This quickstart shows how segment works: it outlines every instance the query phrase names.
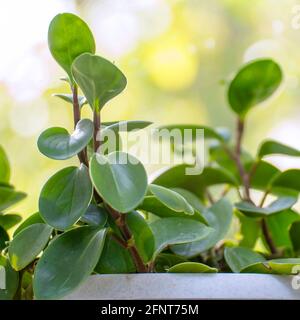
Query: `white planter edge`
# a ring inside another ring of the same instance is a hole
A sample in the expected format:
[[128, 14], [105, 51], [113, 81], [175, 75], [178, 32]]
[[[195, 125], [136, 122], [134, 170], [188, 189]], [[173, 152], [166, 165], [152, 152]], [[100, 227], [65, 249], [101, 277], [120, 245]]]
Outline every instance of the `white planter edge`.
[[300, 287], [300, 279], [296, 276], [288, 276], [257, 274], [233, 274], [229, 273], [209, 274], [180, 274], [156, 273], [148, 274], [143, 274], [92, 275], [76, 290], [63, 299], [70, 300], [136, 300], [141, 299], [164, 300], [184, 299], [211, 300], [227, 299], [258, 300], [271, 300], [275, 299], [284, 300], [300, 300], [300, 289], [294, 289], [292, 284], [295, 283]]

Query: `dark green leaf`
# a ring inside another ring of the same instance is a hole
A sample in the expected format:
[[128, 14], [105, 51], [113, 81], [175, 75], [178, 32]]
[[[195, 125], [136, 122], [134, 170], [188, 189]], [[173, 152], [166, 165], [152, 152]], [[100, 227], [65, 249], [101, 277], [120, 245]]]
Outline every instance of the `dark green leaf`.
[[0, 215], [0, 226], [6, 230], [8, 230], [17, 224], [22, 220], [22, 217], [20, 215], [14, 214], [7, 214], [3, 215]]
[[40, 152], [50, 158], [58, 160], [63, 160], [68, 159], [72, 157], [77, 154], [85, 148], [93, 136], [93, 124], [91, 120], [87, 119], [81, 119], [77, 124], [74, 132], [70, 135], [66, 129], [59, 127], [53, 127], [46, 130], [39, 136], [38, 143], [38, 147]]
[[155, 271], [158, 272], [165, 272], [173, 266], [180, 263], [185, 262], [187, 262], [188, 261], [184, 258], [180, 256], [168, 253], [162, 253], [158, 255], [155, 261]]
[[187, 243], [200, 240], [204, 238], [214, 230], [197, 221], [194, 221], [190, 219], [181, 218], [177, 218], [165, 218], [157, 220], [150, 224], [150, 226], [154, 234], [156, 244], [155, 246], [156, 248], [152, 260], [156, 259], [155, 258], [162, 250], [171, 245]]
[[50, 24], [48, 32], [48, 43], [51, 54], [58, 63], [67, 73], [70, 79], [72, 79], [71, 66], [75, 58], [86, 52], [95, 53], [95, 42], [91, 31], [86, 23], [76, 15], [69, 13], [62, 13], [64, 14], [59, 14], [54, 17]]
[[[10, 265], [9, 261], [5, 258], [2, 256], [0, 256], [0, 279], [3, 280], [4, 278], [4, 283], [0, 282], [0, 300], [12, 300], [17, 290], [19, 281], [19, 273], [14, 270], [13, 269]], [[4, 284], [5, 285], [5, 289], [1, 286]]]
[[76, 58], [72, 65], [72, 73], [75, 80], [79, 86], [81, 88], [91, 107], [96, 110], [100, 110], [107, 102], [119, 94], [125, 89], [127, 82], [126, 78], [122, 72], [111, 62], [99, 56], [98, 56], [87, 53]]
[[9, 241], [9, 236], [7, 232], [4, 228], [0, 226], [0, 253], [1, 251], [1, 250], [5, 249], [7, 246], [6, 242]]
[[22, 200], [26, 197], [26, 194], [22, 192], [18, 192], [13, 189], [13, 188], [5, 186], [1, 186], [0, 189], [0, 211], [2, 211], [15, 204]]
[[37, 223], [44, 223], [44, 221], [41, 217], [38, 211], [30, 216], [24, 221], [18, 227], [14, 232], [13, 236], [16, 237], [16, 235], [20, 233], [21, 231], [30, 226]]
[[224, 255], [226, 262], [230, 268], [233, 272], [238, 273], [247, 266], [258, 262], [262, 262], [266, 260], [263, 256], [256, 252], [248, 248], [238, 247], [226, 247], [225, 250]]
[[276, 141], [272, 140], [268, 140], [263, 142], [259, 149], [258, 154], [258, 158], [262, 158], [267, 155], [286, 155], [299, 157], [300, 155], [300, 151], [296, 149]]
[[244, 117], [251, 108], [267, 99], [274, 93], [281, 83], [283, 75], [279, 65], [270, 59], [261, 59], [250, 62], [241, 68], [238, 72], [230, 84], [228, 91], [228, 97], [229, 103], [233, 111], [237, 113], [240, 117]]
[[143, 199], [147, 190], [147, 177], [146, 172], [142, 164], [133, 156], [123, 152], [114, 152], [106, 156], [99, 154], [95, 154], [90, 161], [90, 173], [94, 186], [103, 199], [113, 208], [118, 211], [124, 213], [129, 212], [136, 208]]
[[63, 234], [50, 243], [38, 263], [35, 269], [34, 280], [33, 284], [34, 294], [36, 299], [58, 299], [69, 293], [85, 281], [94, 269], [100, 257], [103, 247], [106, 233], [106, 229], [101, 229], [94, 227], [85, 226], [74, 229]]
[[203, 212], [203, 217], [207, 220], [208, 224], [212, 229], [213, 231], [208, 234], [199, 241], [195, 241], [187, 244], [181, 245], [177, 245], [172, 247], [172, 251], [182, 256], [190, 258], [199, 254], [211, 248], [224, 238], [229, 230], [231, 223], [233, 215], [233, 209], [231, 204], [227, 199], [223, 198], [217, 202], [212, 206]]
[[191, 262], [184, 262], [171, 267], [168, 271], [168, 272], [173, 273], [214, 273], [218, 272], [218, 270], [207, 265], [201, 263]]
[[298, 253], [300, 252], [300, 221], [297, 221], [292, 224], [290, 229], [289, 232], [289, 237], [292, 244], [293, 250]]
[[92, 226], [104, 227], [107, 221], [107, 211], [102, 207], [95, 204], [90, 204], [87, 210], [80, 220], [81, 221], [88, 224]]
[[8, 248], [9, 258], [11, 264], [14, 269], [18, 271], [24, 268], [33, 261], [44, 248], [46, 245], [51, 235], [53, 229], [49, 225], [43, 224], [34, 224], [21, 231], [17, 236], [13, 238]]
[[87, 209], [92, 198], [93, 192], [93, 188], [89, 176], [88, 169], [82, 164], [80, 168], [74, 167], [68, 167], [61, 170], [51, 177], [44, 186], [41, 192], [39, 200], [39, 211], [41, 216], [48, 224], [57, 229], [62, 230], [68, 229], [70, 227], [83, 216]]

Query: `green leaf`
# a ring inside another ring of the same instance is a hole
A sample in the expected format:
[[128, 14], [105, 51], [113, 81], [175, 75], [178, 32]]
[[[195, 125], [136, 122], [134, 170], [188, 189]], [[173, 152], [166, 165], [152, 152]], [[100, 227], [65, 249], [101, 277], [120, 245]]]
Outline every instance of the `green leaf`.
[[7, 232], [4, 228], [0, 226], [0, 253], [1, 251], [1, 250], [5, 249], [7, 246], [6, 242], [9, 241], [9, 236]]
[[224, 257], [226, 262], [230, 268], [233, 272], [238, 273], [242, 270], [247, 266], [258, 262], [262, 262], [266, 260], [263, 256], [258, 253], [253, 251], [248, 248], [238, 247], [227, 247], [225, 248]]
[[197, 221], [194, 221], [190, 219], [171, 217], [173, 218], [167, 218], [159, 219], [150, 224], [152, 230], [155, 238], [155, 251], [152, 260], [156, 259], [155, 258], [162, 250], [171, 245], [187, 243], [200, 240], [204, 238], [214, 230]]
[[283, 194], [299, 193], [300, 191], [300, 169], [290, 169], [279, 173], [274, 177], [270, 183], [270, 188], [272, 192]]
[[289, 237], [292, 244], [292, 247], [295, 252], [298, 253], [300, 252], [300, 236], [299, 238], [300, 230], [300, 221], [295, 221], [291, 226], [289, 232]]
[[0, 215], [0, 226], [6, 230], [8, 230], [13, 227], [17, 224], [22, 220], [22, 217], [20, 215], [14, 214], [6, 214], [4, 215]]
[[119, 94], [125, 89], [127, 82], [126, 78], [122, 72], [111, 62], [99, 56], [98, 56], [87, 53], [76, 58], [72, 65], [72, 73], [75, 80], [83, 92], [91, 107], [96, 110], [100, 110], [107, 102]]
[[20, 224], [16, 230], [14, 232], [13, 237], [16, 237], [21, 231], [30, 226], [37, 223], [44, 223], [44, 221], [40, 215], [38, 211], [30, 216]]
[[225, 184], [229, 184], [234, 186], [238, 184], [234, 177], [229, 173], [223, 169], [210, 167], [205, 167], [203, 171], [200, 175], [186, 175], [185, 170], [190, 166], [185, 164], [181, 164], [167, 169], [157, 177], [151, 183], [159, 185], [169, 188], [180, 188], [185, 189], [189, 191], [202, 198], [204, 198], [206, 188], [213, 185]]
[[15, 204], [22, 200], [26, 197], [26, 194], [22, 192], [18, 192], [13, 189], [12, 187], [4, 186], [0, 186], [0, 211], [2, 211]]
[[152, 122], [139, 120], [138, 121], [134, 120], [128, 120], [130, 121], [125, 120], [127, 121], [119, 121], [106, 125], [102, 131], [103, 135], [107, 129], [117, 133], [120, 132], [130, 132], [134, 130], [138, 130], [143, 129], [153, 124]]
[[96, 204], [90, 204], [84, 215], [81, 217], [80, 221], [81, 221], [88, 224], [92, 226], [104, 227], [107, 221], [107, 219], [108, 215], [106, 210], [101, 206], [97, 206]]
[[167, 271], [170, 273], [217, 273], [218, 271], [218, 269], [214, 268], [211, 267], [201, 263], [191, 262], [183, 262], [172, 267]]
[[186, 130], [190, 130], [185, 132], [191, 132], [193, 140], [197, 138], [197, 130], [204, 130], [204, 138], [207, 139], [214, 139], [219, 141], [223, 143], [223, 142], [227, 142], [230, 138], [230, 134], [222, 128], [223, 130], [214, 129], [206, 126], [201, 125], [185, 124], [170, 124], [172, 125], [167, 125], [159, 126], [157, 130], [161, 130], [165, 129], [169, 131], [175, 130], [179, 130], [182, 135]]
[[6, 289], [2, 289], [0, 285], [0, 300], [11, 300], [13, 299], [18, 287], [19, 281], [19, 273], [14, 270], [11, 266], [8, 260], [2, 256], [0, 256], [0, 279], [6, 278], [5, 279]]
[[106, 233], [106, 229], [101, 229], [94, 227], [84, 226], [69, 231], [61, 235], [51, 242], [40, 259], [35, 269], [33, 285], [34, 293], [36, 299], [58, 299], [69, 293], [85, 281], [94, 269], [100, 257], [103, 247]]
[[228, 91], [228, 99], [231, 109], [241, 117], [244, 117], [251, 108], [267, 99], [274, 93], [281, 83], [283, 76], [279, 65], [270, 59], [261, 59], [250, 62], [241, 68], [238, 72], [230, 84]]
[[258, 207], [255, 205], [246, 201], [243, 201], [235, 204], [235, 206], [238, 210], [244, 214], [249, 217], [263, 217], [272, 215], [286, 210], [291, 208], [297, 201], [297, 197], [280, 197], [273, 202], [269, 205], [263, 208], [262, 207]]
[[70, 135], [66, 129], [59, 127], [53, 127], [46, 130], [39, 136], [38, 143], [38, 147], [40, 152], [46, 156], [53, 159], [59, 160], [63, 160], [68, 159], [72, 157], [77, 154], [85, 148], [93, 136], [93, 124], [91, 120], [87, 119], [81, 119], [77, 124], [74, 132]]
[[259, 149], [258, 154], [258, 158], [263, 158], [264, 156], [271, 155], [286, 155], [298, 157], [300, 156], [300, 151], [296, 149], [276, 141], [272, 140], [267, 140], [262, 143], [262, 144]]
[[10, 167], [8, 159], [6, 154], [3, 148], [0, 145], [0, 181], [8, 183], [10, 179]]
[[91, 31], [86, 23], [76, 15], [69, 13], [62, 13], [64, 14], [59, 14], [54, 17], [50, 24], [48, 32], [48, 46], [53, 57], [57, 62], [67, 73], [70, 79], [72, 80], [71, 67], [75, 58], [86, 52], [95, 53], [95, 41]]
[[[201, 202], [200, 198], [195, 195], [195, 194], [187, 190], [180, 188], [172, 188], [172, 190], [178, 193], [184, 197], [190, 205], [194, 208], [195, 212], [195, 213], [200, 212], [201, 212], [206, 209], [205, 205]], [[203, 215], [202, 217], [201, 215], [202, 219], [204, 219]], [[206, 221], [205, 223], [207, 223]]]
[[217, 244], [221, 240], [225, 237], [229, 230], [231, 223], [233, 215], [233, 209], [231, 204], [227, 199], [223, 198], [217, 202], [212, 206], [203, 212], [203, 215], [212, 229], [212, 232], [211, 232], [201, 239], [201, 241], [195, 241], [187, 244], [181, 245], [177, 245], [172, 247], [172, 251], [179, 255], [189, 258], [193, 257], [211, 248]]
[[45, 224], [33, 224], [20, 232], [17, 236], [13, 238], [8, 248], [9, 259], [12, 266], [17, 271], [21, 270], [31, 263], [38, 255], [44, 248], [49, 240], [53, 229], [49, 226]]
[[123, 213], [129, 212], [136, 208], [143, 199], [147, 190], [147, 177], [145, 169], [138, 159], [129, 154], [122, 152], [114, 152], [106, 156], [99, 154], [94, 154], [90, 162], [90, 176], [97, 191], [104, 200], [114, 209]]
[[299, 272], [300, 260], [299, 258], [288, 258], [286, 259], [275, 259], [263, 262], [254, 263], [250, 265], [247, 266], [241, 270], [241, 273], [257, 273], [276, 274], [287, 275], [296, 274]]
[[[73, 94], [53, 94], [54, 97], [57, 97], [73, 105]], [[81, 108], [86, 104], [88, 103], [85, 97], [80, 95], [77, 96], [78, 100], [78, 103], [80, 108]]]
[[89, 176], [88, 169], [82, 164], [79, 168], [75, 167], [68, 167], [61, 170], [54, 175], [47, 181], [42, 190], [39, 199], [39, 211], [41, 216], [48, 224], [57, 229], [62, 230], [68, 229], [70, 227], [83, 216], [87, 209], [92, 198], [93, 192], [93, 188]]
[[126, 215], [126, 220], [127, 224], [133, 235], [136, 246], [140, 255], [145, 263], [149, 262], [152, 257], [155, 247], [155, 241], [153, 233], [151, 229], [146, 221], [138, 212], [132, 211]]
[[236, 215], [237, 215], [240, 222], [240, 232], [242, 236], [242, 239], [239, 244], [241, 247], [245, 247], [252, 248], [254, 247], [257, 241], [257, 240], [261, 233], [261, 222], [259, 218], [255, 219], [256, 218], [249, 218], [246, 216], [237, 211], [236, 210]]
[[173, 266], [183, 262], [187, 262], [188, 261], [184, 258], [180, 256], [168, 253], [160, 253], [157, 257], [155, 261], [155, 271], [158, 272], [165, 272]]

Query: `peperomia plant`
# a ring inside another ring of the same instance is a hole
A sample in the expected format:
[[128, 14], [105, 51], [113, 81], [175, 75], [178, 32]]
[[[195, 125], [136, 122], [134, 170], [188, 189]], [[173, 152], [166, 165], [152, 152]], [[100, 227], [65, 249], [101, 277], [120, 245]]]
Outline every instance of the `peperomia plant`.
[[[299, 157], [299, 151], [275, 141], [265, 141], [254, 158], [241, 147], [248, 112], [275, 92], [282, 80], [281, 68], [270, 59], [257, 60], [244, 66], [229, 85], [228, 98], [230, 106], [237, 116], [236, 142], [233, 142], [228, 132], [197, 125], [168, 125], [165, 129], [203, 129], [207, 140], [211, 141], [209, 153], [210, 161], [200, 175], [185, 175], [185, 169], [191, 164], [182, 164], [170, 168], [159, 175], [149, 184], [144, 166], [136, 157], [122, 150], [121, 130], [134, 131], [150, 126], [150, 121], [125, 121], [101, 122], [101, 112], [110, 100], [122, 92], [126, 86], [126, 78], [117, 66], [102, 57], [95, 55], [95, 42], [91, 31], [84, 21], [72, 14], [64, 13], [56, 16], [50, 24], [48, 38], [51, 54], [60, 66], [65, 70], [71, 93], [55, 95], [73, 105], [74, 130], [71, 134], [64, 128], [54, 127], [43, 132], [38, 139], [38, 147], [41, 153], [52, 159], [65, 160], [78, 156], [79, 166], [69, 166], [54, 174], [42, 188], [39, 200], [39, 211], [23, 222], [14, 233], [13, 239], [3, 251], [3, 259], [14, 278], [8, 282], [10, 292], [0, 291], [4, 298], [58, 299], [66, 295], [76, 288], [91, 274], [109, 274], [143, 272], [176, 272], [213, 273], [218, 271], [280, 273], [291, 273], [294, 265], [298, 263], [300, 216], [293, 208], [300, 190], [300, 170], [293, 169], [282, 172], [263, 158], [276, 153]], [[235, 242], [225, 241], [236, 216], [240, 222], [240, 237]], [[81, 109], [88, 104], [93, 114], [92, 120], [81, 118]], [[113, 150], [106, 147], [107, 132], [113, 132], [116, 139]], [[263, 191], [261, 201], [253, 197], [253, 190]], [[261, 253], [254, 252], [260, 242]], [[275, 200], [270, 204], [268, 199], [276, 196]]]

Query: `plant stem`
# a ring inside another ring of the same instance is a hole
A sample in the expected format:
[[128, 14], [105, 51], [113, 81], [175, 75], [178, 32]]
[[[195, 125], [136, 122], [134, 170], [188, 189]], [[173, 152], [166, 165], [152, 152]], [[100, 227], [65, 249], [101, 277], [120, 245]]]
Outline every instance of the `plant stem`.
[[274, 243], [270, 233], [268, 229], [268, 227], [265, 219], [263, 218], [262, 217], [261, 225], [264, 237], [269, 247], [271, 252], [273, 255], [278, 253], [278, 251]]
[[[73, 111], [74, 123], [74, 127], [75, 129], [77, 124], [80, 120], [81, 116], [80, 108], [78, 100], [78, 88], [76, 84], [73, 84], [71, 87], [73, 98]], [[88, 167], [89, 165], [87, 157], [86, 147], [80, 152], [78, 154], [79, 162], [84, 164]]]
[[100, 139], [97, 138], [101, 126], [101, 122], [100, 111], [95, 108], [93, 115], [94, 131], [93, 142], [94, 140], [94, 151], [97, 152], [99, 147], [100, 147]]

